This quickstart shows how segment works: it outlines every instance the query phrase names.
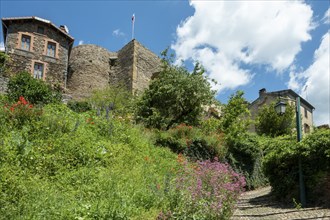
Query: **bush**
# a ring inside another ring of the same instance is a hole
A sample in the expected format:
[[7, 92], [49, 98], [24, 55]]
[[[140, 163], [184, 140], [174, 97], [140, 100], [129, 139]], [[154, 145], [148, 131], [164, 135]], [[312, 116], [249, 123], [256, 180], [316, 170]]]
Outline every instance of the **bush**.
[[140, 99], [136, 108], [135, 117], [136, 121], [142, 123], [148, 127], [166, 130], [183, 123], [190, 125], [197, 125], [200, 123], [203, 112], [203, 106], [212, 104], [214, 98], [215, 92], [211, 90], [211, 85], [208, 79], [204, 74], [204, 69], [197, 63], [192, 73], [190, 73], [184, 66], [175, 66], [166, 58], [166, 51], [162, 53], [164, 54], [162, 72], [152, 81], [148, 89], [146, 89]]
[[263, 138], [259, 136], [252, 134], [247, 133], [243, 133], [238, 137], [234, 138], [230, 135], [226, 135], [225, 142], [228, 148], [228, 153], [226, 157], [229, 163], [234, 169], [237, 172], [242, 173], [246, 177], [247, 189], [250, 190], [266, 185], [268, 183], [267, 179], [263, 173], [262, 164], [263, 156], [264, 154], [262, 145]]
[[61, 94], [60, 89], [52, 90], [51, 86], [46, 84], [44, 81], [37, 79], [33, 78], [28, 72], [22, 72], [17, 74], [10, 78], [8, 85], [7, 91], [9, 100], [14, 101], [18, 100], [21, 95], [28, 101], [32, 104], [37, 104], [44, 105], [42, 104], [61, 102]]
[[206, 135], [199, 129], [195, 127], [184, 125], [186, 124], [180, 124], [180, 125], [167, 131], [159, 131], [156, 137], [156, 145], [170, 148], [173, 152], [177, 153], [181, 153], [189, 157], [192, 161], [201, 160], [212, 160], [216, 157], [223, 161], [226, 153], [226, 149], [223, 144], [223, 136], [220, 134], [213, 133]]
[[298, 166], [299, 158], [301, 159], [306, 191], [307, 203], [312, 204], [325, 205], [329, 206], [329, 201], [330, 193], [328, 181], [330, 177], [330, 130], [318, 130], [313, 133], [305, 137], [299, 144], [292, 138], [288, 139], [283, 137], [274, 139], [269, 143], [268, 151], [264, 161], [264, 167], [265, 173], [268, 177], [276, 197], [280, 199], [281, 198], [287, 202], [291, 202], [293, 198], [299, 198], [299, 183]]
[[90, 111], [92, 108], [90, 104], [88, 103], [90, 102], [84, 101], [69, 101], [67, 104], [68, 107], [73, 111], [78, 113]]
[[18, 102], [11, 105], [7, 104], [5, 104], [4, 109], [4, 116], [7, 123], [12, 125], [17, 128], [20, 128], [26, 124], [31, 122], [35, 120], [41, 115], [41, 111], [37, 109], [31, 104], [27, 101], [25, 99], [23, 96], [20, 96]]

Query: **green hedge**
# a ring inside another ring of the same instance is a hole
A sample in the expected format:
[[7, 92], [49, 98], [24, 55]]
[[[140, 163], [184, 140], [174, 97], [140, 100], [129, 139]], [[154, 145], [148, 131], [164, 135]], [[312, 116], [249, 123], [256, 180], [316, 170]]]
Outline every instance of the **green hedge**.
[[315, 132], [307, 136], [298, 144], [294, 138], [277, 138], [268, 143], [267, 154], [264, 160], [264, 170], [266, 175], [269, 179], [271, 185], [275, 196], [283, 201], [290, 202], [294, 199], [299, 201], [299, 181], [298, 166], [299, 156], [301, 159], [305, 185], [306, 189], [307, 204], [313, 204], [329, 206], [330, 190], [329, 184], [330, 176], [330, 130], [316, 130]]
[[229, 135], [226, 139], [226, 144], [228, 147], [228, 153], [226, 157], [231, 166], [238, 172], [242, 173], [246, 179], [246, 186], [247, 190], [251, 190], [268, 184], [268, 181], [263, 172], [262, 166], [262, 162], [264, 155], [264, 150], [263, 146], [267, 138], [255, 135], [255, 134], [244, 133], [239, 136], [240, 137], [232, 138]]

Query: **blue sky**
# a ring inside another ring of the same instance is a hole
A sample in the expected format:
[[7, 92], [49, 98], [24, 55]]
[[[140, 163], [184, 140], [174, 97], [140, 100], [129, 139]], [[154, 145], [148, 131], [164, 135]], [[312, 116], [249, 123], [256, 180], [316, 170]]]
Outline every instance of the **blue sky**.
[[[330, 124], [329, 108], [330, 104], [329, 41], [329, 27], [330, 23], [329, 12], [330, 0], [310, 1], [190, 1], [32, 1], [0, 0], [0, 17], [36, 16], [50, 20], [56, 25], [64, 24], [68, 26], [70, 33], [75, 39], [75, 45], [82, 44], [96, 44], [106, 48], [111, 51], [117, 51], [130, 41], [132, 36], [132, 15], [135, 14], [135, 38], [149, 49], [158, 54], [169, 46], [177, 58], [185, 60], [188, 65], [198, 60], [204, 65], [210, 77], [215, 79], [219, 82], [215, 87], [219, 92], [217, 97], [221, 102], [226, 103], [230, 95], [238, 90], [244, 90], [247, 101], [252, 101], [258, 97], [258, 90], [262, 88], [272, 91], [291, 88], [315, 106], [314, 121], [316, 125], [325, 124]], [[4, 40], [1, 31], [0, 44]]]

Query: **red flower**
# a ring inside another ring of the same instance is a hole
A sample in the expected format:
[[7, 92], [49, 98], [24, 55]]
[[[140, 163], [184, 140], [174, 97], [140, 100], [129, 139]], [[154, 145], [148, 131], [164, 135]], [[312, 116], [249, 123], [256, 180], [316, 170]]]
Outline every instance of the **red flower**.
[[28, 103], [23, 96], [20, 96], [19, 98], [19, 102], [17, 103], [22, 103], [23, 105], [27, 105]]

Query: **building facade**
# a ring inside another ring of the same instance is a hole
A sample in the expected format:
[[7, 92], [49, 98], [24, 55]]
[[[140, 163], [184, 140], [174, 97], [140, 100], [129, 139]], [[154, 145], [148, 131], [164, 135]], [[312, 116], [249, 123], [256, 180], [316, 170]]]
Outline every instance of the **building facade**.
[[[113, 84], [123, 83], [133, 93], [139, 93], [148, 87], [150, 81], [154, 75], [160, 72], [161, 66], [161, 60], [158, 56], [134, 39], [117, 52], [112, 52], [99, 46], [89, 44], [73, 47], [74, 38], [69, 35], [68, 30], [65, 25], [58, 27], [49, 21], [38, 17], [22, 17], [18, 18], [2, 18], [2, 25], [5, 44], [5, 52], [11, 57], [11, 72], [15, 73], [23, 71], [29, 71], [33, 77], [41, 79], [53, 84], [57, 83], [61, 85], [65, 93], [76, 99], [82, 99], [87, 97], [96, 89], [101, 89]], [[0, 77], [0, 81], [4, 82], [4, 78]]]
[[[303, 133], [310, 133], [313, 129], [313, 112], [315, 108], [307, 101], [301, 97], [296, 93], [292, 90], [290, 89], [271, 92], [267, 92], [266, 89], [262, 88], [264, 89], [259, 90], [259, 97], [249, 105], [249, 109], [251, 113], [251, 117], [254, 121], [255, 120], [257, 116], [259, 111], [264, 105], [268, 105], [274, 102], [276, 103], [280, 101], [283, 101], [293, 106], [297, 105], [296, 104], [296, 97], [300, 97], [300, 108], [302, 123], [302, 129]], [[249, 130], [252, 132], [255, 132], [255, 126], [251, 125]]]
[[74, 99], [80, 99], [88, 97], [94, 89], [101, 89], [113, 84], [124, 84], [131, 92], [135, 94], [140, 92], [147, 88], [152, 77], [161, 70], [161, 61], [159, 57], [141, 44], [136, 40], [134, 39], [117, 52], [111, 52], [104, 48], [94, 45], [87, 44], [74, 47], [69, 62], [69, 73], [67, 81], [67, 89]]
[[56, 84], [64, 85], [66, 80], [69, 59], [74, 40], [69, 34], [68, 29], [64, 26], [57, 27], [49, 21], [38, 17], [20, 17], [16, 18], [2, 18], [2, 27], [5, 45], [5, 52], [10, 56], [11, 62], [10, 68], [13, 73], [24, 71], [30, 72], [33, 77], [47, 81], [53, 84], [58, 83]]

